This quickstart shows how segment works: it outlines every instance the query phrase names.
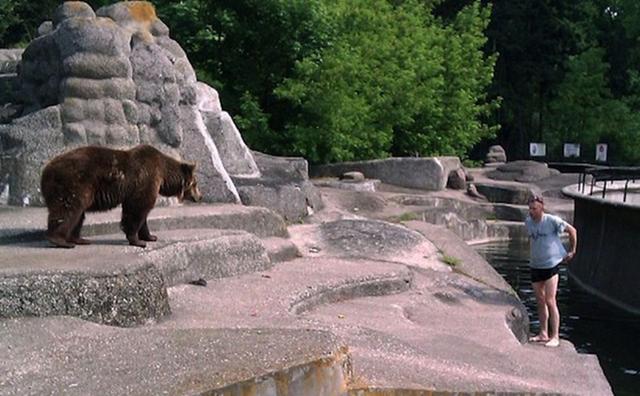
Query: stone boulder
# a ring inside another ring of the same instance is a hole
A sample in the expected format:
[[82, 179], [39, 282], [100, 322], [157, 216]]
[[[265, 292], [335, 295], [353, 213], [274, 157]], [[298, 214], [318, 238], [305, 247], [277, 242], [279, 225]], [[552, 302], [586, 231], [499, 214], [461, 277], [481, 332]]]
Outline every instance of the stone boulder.
[[539, 190], [528, 185], [484, 183], [475, 183], [476, 192], [485, 197], [490, 202], [523, 205], [527, 205], [530, 198], [534, 195], [541, 195]]
[[325, 222], [318, 227], [314, 225], [298, 225], [291, 228], [291, 238], [300, 249], [302, 255], [306, 257], [326, 257], [355, 258], [374, 257], [378, 260], [400, 263], [432, 270], [450, 272], [450, 268], [438, 260], [437, 256], [438, 250], [432, 243], [419, 233], [403, 226], [382, 221], [363, 219], [341, 219], [341, 220]]
[[489, 150], [486, 155], [485, 159], [485, 163], [503, 163], [507, 162], [506, 152], [502, 146], [498, 145], [494, 145], [489, 148]]
[[338, 189], [362, 192], [374, 192], [379, 190], [380, 180], [374, 179], [365, 179], [360, 181], [358, 180], [343, 179], [337, 180], [332, 178], [330, 179], [321, 179], [313, 181], [315, 186], [322, 187], [328, 187]]
[[511, 181], [526, 182], [534, 182], [559, 174], [560, 172], [554, 169], [549, 168], [546, 163], [544, 163], [533, 161], [520, 160], [507, 163], [499, 166], [494, 170], [487, 172], [488, 177], [495, 180]]
[[449, 174], [447, 182], [447, 188], [458, 190], [466, 190], [466, 174], [462, 168], [457, 168], [459, 169], [452, 170]]
[[392, 158], [377, 160], [338, 163], [312, 167], [312, 177], [338, 177], [347, 172], [359, 171], [367, 178], [378, 179], [385, 183], [411, 188], [433, 191], [439, 191], [445, 189], [450, 172], [461, 167], [459, 157], [431, 157], [427, 158], [411, 157]]
[[340, 180], [357, 181], [364, 181], [365, 179], [364, 175], [360, 172], [354, 172], [347, 172], [340, 176]]
[[0, 49], [0, 74], [17, 73], [18, 66], [24, 49]]
[[319, 226], [323, 240], [326, 241], [329, 253], [348, 256], [370, 256], [380, 258], [390, 258], [401, 252], [406, 252], [420, 245], [424, 245], [425, 252], [424, 256], [428, 257], [435, 254], [436, 249], [421, 235], [402, 226], [375, 220], [351, 220], [347, 219], [324, 223]]
[[[6, 104], [16, 102], [17, 97], [17, 93], [19, 89], [17, 70], [24, 49], [0, 49], [0, 108], [4, 108]], [[0, 123], [6, 123], [2, 120], [9, 118], [5, 111], [0, 114]]]
[[252, 177], [260, 177], [260, 171], [249, 149], [244, 142], [230, 115], [224, 111], [216, 115], [206, 112], [201, 111], [207, 128], [210, 132], [214, 142], [219, 151], [222, 162], [228, 173], [233, 176]]
[[320, 193], [309, 180], [307, 161], [302, 158], [294, 157], [276, 157], [254, 151], [252, 153], [260, 172], [260, 177], [233, 176], [233, 181], [237, 186], [239, 195], [243, 204], [254, 206], [264, 206], [276, 211], [288, 222], [298, 222], [308, 215], [324, 207]]
[[0, 125], [0, 172], [0, 191], [5, 191], [5, 185], [9, 187], [8, 204], [19, 206], [44, 205], [39, 189], [39, 184], [41, 170], [48, 160], [63, 150], [64, 144], [61, 116], [59, 106], [52, 106], [45, 109], [14, 120], [13, 124], [5, 125]]

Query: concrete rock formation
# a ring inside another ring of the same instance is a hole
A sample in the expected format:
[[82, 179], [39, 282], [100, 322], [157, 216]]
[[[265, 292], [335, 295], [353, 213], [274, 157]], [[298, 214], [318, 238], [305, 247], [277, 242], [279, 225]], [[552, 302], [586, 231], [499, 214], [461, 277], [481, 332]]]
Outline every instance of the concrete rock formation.
[[[525, 238], [520, 214], [526, 213], [526, 206], [472, 202], [460, 191], [421, 192], [398, 189], [370, 193], [321, 188], [328, 208], [309, 217], [312, 223], [287, 226], [281, 217], [268, 209], [227, 204], [164, 207], [154, 210], [148, 226], [159, 232], [159, 241], [143, 251], [118, 242], [119, 212], [92, 213], [83, 231], [95, 244], [71, 250], [45, 249], [40, 223], [47, 211], [43, 208], [3, 208], [0, 218], [0, 350], [7, 351], [0, 360], [0, 394], [48, 393], [117, 395], [122, 394], [178, 394], [333, 395], [494, 393], [613, 394], [595, 356], [576, 352], [571, 342], [563, 340], [556, 351], [526, 343], [529, 326], [526, 310], [506, 281], [465, 241]], [[276, 159], [261, 164], [261, 169], [273, 168], [262, 178], [290, 175], [303, 180], [303, 161]], [[380, 221], [406, 212], [420, 216], [400, 216], [404, 225]], [[485, 169], [475, 174], [477, 182], [486, 182]], [[549, 199], [550, 210], [566, 204]], [[206, 280], [206, 287], [192, 285], [194, 280]], [[546, 181], [543, 189], [559, 184]]]
[[233, 180], [236, 185], [243, 204], [247, 205], [268, 207], [280, 214], [287, 222], [298, 222], [308, 215], [323, 208], [323, 203], [319, 192], [309, 180], [307, 161], [302, 158], [292, 157], [277, 157], [253, 151], [252, 153], [260, 173], [260, 177], [247, 177], [243, 175], [233, 176]]
[[[17, 80], [17, 71], [23, 51], [22, 49], [0, 49], [0, 103], [8, 103], [14, 101], [15, 99], [14, 95], [18, 87]], [[0, 123], [2, 123], [2, 112], [0, 115]]]
[[494, 145], [489, 148], [487, 155], [486, 153], [485, 163], [503, 163], [507, 162], [506, 152], [502, 146], [498, 145]]
[[453, 170], [449, 173], [447, 183], [447, 188], [462, 190], [466, 189], [466, 182], [467, 177], [463, 168], [460, 168]]
[[360, 172], [354, 172], [347, 172], [342, 175], [341, 175], [340, 179], [342, 180], [359, 181], [364, 181], [365, 179], [364, 175]]
[[487, 173], [488, 177], [495, 180], [526, 182], [534, 182], [559, 174], [559, 171], [549, 168], [546, 163], [531, 161], [521, 160], [507, 163], [499, 166], [493, 171]]
[[[241, 198], [232, 177], [241, 177], [248, 180], [260, 178], [261, 174], [252, 153], [243, 141], [229, 114], [223, 110], [217, 92], [205, 84], [197, 81], [194, 70], [181, 46], [169, 36], [169, 29], [156, 15], [152, 4], [145, 1], [121, 2], [94, 10], [85, 2], [69, 1], [59, 6], [52, 21], [44, 22], [38, 29], [38, 35], [24, 51], [4, 50], [0, 52], [0, 89], [0, 103], [2, 110], [0, 115], [0, 143], [3, 161], [0, 183], [9, 185], [8, 203], [12, 205], [42, 205], [42, 199], [38, 190], [40, 170], [51, 157], [69, 149], [85, 145], [99, 145], [117, 148], [126, 148], [142, 143], [150, 144], [175, 157], [196, 162], [199, 183], [206, 202], [241, 203]], [[296, 205], [307, 208], [305, 196], [297, 198]], [[278, 180], [282, 188], [294, 188], [288, 180]], [[17, 102], [25, 107], [20, 115], [15, 107]]]
[[459, 157], [430, 157], [426, 158], [404, 157], [402, 158], [391, 158], [378, 160], [347, 162], [317, 166], [312, 169], [312, 176], [321, 177], [338, 177], [348, 172], [360, 172], [367, 178], [378, 179], [384, 183], [392, 184], [404, 187], [420, 189], [430, 191], [440, 191], [446, 187], [448, 178], [451, 171], [461, 168]]
[[474, 183], [469, 183], [467, 187], [467, 194], [472, 197], [486, 201], [488, 200], [485, 196], [479, 193]]

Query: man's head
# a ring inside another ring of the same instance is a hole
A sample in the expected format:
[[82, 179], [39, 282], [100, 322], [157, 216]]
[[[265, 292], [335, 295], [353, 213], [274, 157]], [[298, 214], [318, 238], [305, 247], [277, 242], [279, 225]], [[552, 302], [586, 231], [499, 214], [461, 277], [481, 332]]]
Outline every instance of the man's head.
[[544, 201], [541, 196], [533, 195], [528, 202], [529, 210], [529, 214], [531, 218], [535, 221], [540, 221], [542, 218], [544, 210]]

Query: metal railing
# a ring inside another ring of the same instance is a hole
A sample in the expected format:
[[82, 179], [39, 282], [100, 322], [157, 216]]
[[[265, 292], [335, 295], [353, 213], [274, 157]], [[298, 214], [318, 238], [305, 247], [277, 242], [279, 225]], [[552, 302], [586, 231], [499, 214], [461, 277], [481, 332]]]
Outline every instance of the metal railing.
[[590, 175], [591, 177], [590, 195], [593, 195], [594, 186], [599, 182], [603, 182], [602, 194], [602, 198], [606, 198], [607, 186], [607, 182], [624, 181], [623, 196], [623, 202], [626, 202], [629, 184], [629, 182], [635, 183], [636, 180], [640, 180], [640, 167], [596, 167], [586, 169], [582, 174], [582, 186], [579, 182], [579, 187], [584, 194], [586, 175]]
[[599, 165], [584, 163], [549, 163], [548, 166], [564, 173], [578, 173], [578, 190], [584, 195], [587, 183], [587, 176], [589, 176], [590, 186], [589, 195], [593, 195], [594, 189], [598, 187], [597, 183], [602, 182], [602, 198], [606, 198], [607, 188], [607, 183], [612, 184], [616, 181], [624, 181], [623, 196], [623, 202], [626, 202], [630, 182], [634, 184], [636, 180], [640, 180], [640, 167], [619, 167]]

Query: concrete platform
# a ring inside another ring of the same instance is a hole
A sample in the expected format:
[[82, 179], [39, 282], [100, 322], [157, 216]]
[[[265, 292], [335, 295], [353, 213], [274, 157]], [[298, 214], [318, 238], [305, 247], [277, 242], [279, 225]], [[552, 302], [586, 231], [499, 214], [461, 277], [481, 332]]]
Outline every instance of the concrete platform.
[[[326, 195], [327, 209], [313, 215], [309, 224], [286, 227], [281, 218], [268, 210], [229, 205], [191, 206], [153, 209], [150, 227], [161, 239], [144, 250], [127, 246], [123, 235], [118, 232], [118, 211], [88, 216], [86, 234], [97, 243], [68, 250], [48, 249], [40, 239], [47, 213], [42, 209], [9, 209], [0, 211], [0, 275], [9, 280], [21, 279], [13, 290], [17, 293], [47, 284], [49, 294], [9, 301], [0, 286], [0, 302], [12, 301], [31, 306], [74, 306], [90, 300], [105, 303], [88, 311], [100, 312], [103, 318], [147, 305], [151, 298], [131, 290], [160, 290], [155, 316], [117, 325], [138, 327], [120, 328], [69, 317], [0, 318], [0, 394], [128, 394], [383, 395], [419, 395], [436, 393], [481, 392], [577, 394], [611, 394], [611, 390], [594, 356], [580, 354], [565, 340], [557, 350], [521, 343], [528, 328], [522, 305], [501, 278], [462, 239], [441, 226], [409, 223], [414, 232], [401, 225], [365, 220], [400, 216], [412, 207], [391, 200], [392, 195], [420, 193], [406, 190], [398, 192], [369, 193], [345, 191]], [[486, 225], [484, 237], [511, 237], [522, 224], [499, 221]], [[459, 192], [434, 192], [435, 202], [460, 198], [465, 207], [475, 202]], [[61, 277], [79, 279], [73, 288], [58, 287]], [[449, 265], [442, 262], [445, 255], [457, 257], [459, 264]], [[184, 283], [200, 278], [206, 279], [205, 287]], [[104, 295], [121, 289], [111, 301]]]
[[[286, 225], [283, 219], [271, 210], [265, 208], [228, 204], [196, 204], [180, 206], [158, 207], [153, 209], [148, 218], [149, 229], [154, 233], [159, 230], [190, 229], [229, 229], [244, 230], [260, 237], [268, 237], [273, 236], [284, 237], [288, 236]], [[0, 206], [0, 244], [43, 240], [47, 219], [47, 208], [25, 207], [14, 207]], [[109, 212], [88, 213], [82, 232], [82, 236], [103, 235], [121, 233], [119, 225], [121, 209], [117, 208]]]
[[321, 395], [344, 394], [351, 367], [346, 347], [327, 331], [303, 329], [165, 329], [150, 328], [123, 329], [98, 325], [66, 317], [55, 318], [8, 320], [0, 321], [0, 395], [155, 395], [210, 394], [223, 395], [256, 394]]
[[166, 294], [166, 286], [198, 280], [225, 277], [266, 269], [272, 265], [264, 246], [256, 236], [240, 230], [175, 230], [156, 233], [160, 241], [148, 244], [147, 248], [132, 247], [118, 235], [107, 235], [93, 238], [94, 244], [70, 249], [51, 248], [45, 241], [5, 245], [0, 245], [0, 317], [70, 315], [101, 323], [122, 326], [131, 326], [158, 319], [170, 312]]
[[265, 328], [274, 327], [324, 329], [338, 335], [349, 348], [354, 376], [349, 389], [388, 389], [393, 396], [397, 390], [409, 387], [423, 390], [457, 392], [515, 392], [583, 394], [610, 394], [610, 389], [594, 356], [577, 354], [572, 345], [564, 341], [558, 350], [520, 343], [509, 324], [519, 312], [520, 303], [514, 295], [473, 280], [464, 274], [407, 267], [403, 265], [372, 260], [334, 259], [323, 257], [300, 259], [284, 263], [264, 272], [211, 281], [206, 288], [184, 285], [171, 287], [169, 293], [173, 314], [157, 326], [164, 328]]

